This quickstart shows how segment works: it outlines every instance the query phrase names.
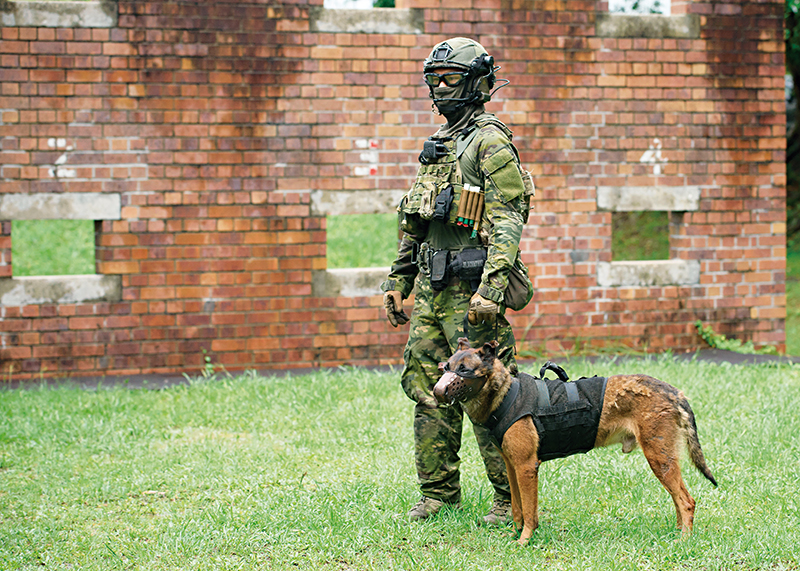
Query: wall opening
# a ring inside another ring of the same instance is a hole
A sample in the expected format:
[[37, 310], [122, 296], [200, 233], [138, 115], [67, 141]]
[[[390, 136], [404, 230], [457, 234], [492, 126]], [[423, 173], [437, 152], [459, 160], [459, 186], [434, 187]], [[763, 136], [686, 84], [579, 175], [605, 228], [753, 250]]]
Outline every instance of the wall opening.
[[329, 269], [380, 267], [390, 267], [397, 253], [398, 239], [398, 225], [396, 213], [379, 213], [377, 214], [347, 214], [327, 216], [327, 257]]
[[11, 222], [12, 268], [12, 275], [16, 277], [27, 276], [78, 275], [95, 274], [95, 222], [91, 220], [64, 220], [15, 220]]
[[612, 261], [651, 260], [665, 260], [670, 258], [670, 213], [665, 211], [622, 211], [612, 213]]

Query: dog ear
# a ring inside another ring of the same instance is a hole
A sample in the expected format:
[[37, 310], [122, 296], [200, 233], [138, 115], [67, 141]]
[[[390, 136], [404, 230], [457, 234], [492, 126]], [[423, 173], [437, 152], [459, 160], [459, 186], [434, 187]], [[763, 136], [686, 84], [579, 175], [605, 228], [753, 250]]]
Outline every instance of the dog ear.
[[482, 358], [484, 360], [492, 360], [496, 357], [497, 351], [496, 351], [499, 344], [496, 340], [493, 340], [484, 344], [481, 350]]
[[470, 348], [469, 340], [465, 337], [460, 337], [458, 341], [457, 351], [462, 351]]

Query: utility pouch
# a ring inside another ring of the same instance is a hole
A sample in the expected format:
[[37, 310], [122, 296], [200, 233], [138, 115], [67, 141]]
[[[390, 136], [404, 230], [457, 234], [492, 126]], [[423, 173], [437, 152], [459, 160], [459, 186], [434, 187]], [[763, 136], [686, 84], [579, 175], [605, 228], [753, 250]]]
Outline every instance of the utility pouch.
[[434, 205], [434, 212], [432, 218], [433, 220], [444, 221], [448, 220], [450, 211], [454, 197], [454, 190], [452, 185], [449, 185], [437, 195]]
[[487, 258], [487, 252], [482, 248], [467, 248], [455, 254], [451, 263], [450, 268], [453, 273], [461, 279], [467, 280], [480, 279], [482, 275], [485, 262]]
[[517, 311], [521, 310], [529, 303], [533, 296], [533, 285], [528, 276], [527, 268], [522, 262], [518, 255], [514, 264], [511, 268], [508, 275], [508, 286], [504, 293], [504, 298], [503, 302], [507, 308]]
[[449, 252], [448, 250], [438, 250], [433, 252], [430, 258], [430, 262], [429, 266], [430, 270], [430, 281], [432, 289], [436, 291], [444, 290], [447, 286], [448, 282], [448, 277], [447, 275]]
[[424, 142], [422, 151], [418, 158], [421, 164], [428, 164], [448, 155], [448, 151], [444, 143], [438, 140], [429, 139]]

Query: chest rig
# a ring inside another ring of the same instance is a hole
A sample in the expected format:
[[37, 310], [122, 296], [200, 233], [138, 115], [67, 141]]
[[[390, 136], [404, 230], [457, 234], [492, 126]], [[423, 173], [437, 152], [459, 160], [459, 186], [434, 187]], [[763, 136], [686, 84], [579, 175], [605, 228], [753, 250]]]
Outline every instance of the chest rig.
[[442, 139], [430, 138], [425, 142], [419, 158], [421, 165], [417, 173], [417, 177], [402, 206], [404, 212], [408, 214], [417, 214], [424, 220], [434, 220], [449, 224], [455, 224], [457, 220], [457, 211], [452, 205], [459, 204], [464, 190], [464, 182], [458, 158], [456, 141], [451, 138]]
[[[420, 158], [421, 165], [413, 185], [401, 204], [402, 213], [418, 215], [422, 220], [430, 221], [428, 237], [413, 253], [413, 257], [421, 272], [430, 279], [431, 287], [437, 291], [443, 290], [454, 280], [467, 280], [473, 291], [477, 291], [487, 256], [486, 250], [477, 236], [483, 212], [483, 190], [466, 182], [459, 159], [478, 131], [473, 128], [468, 137], [446, 138], [433, 137], [425, 141]], [[470, 178], [476, 182], [476, 174]]]

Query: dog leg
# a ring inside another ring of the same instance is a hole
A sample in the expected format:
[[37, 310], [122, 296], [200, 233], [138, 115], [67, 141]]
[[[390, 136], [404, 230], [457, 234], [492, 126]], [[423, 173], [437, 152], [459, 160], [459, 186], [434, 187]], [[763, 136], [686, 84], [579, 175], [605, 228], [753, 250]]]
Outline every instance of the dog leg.
[[[538, 525], [538, 471], [539, 463], [537, 454], [538, 446], [538, 435], [530, 417], [524, 417], [512, 425], [504, 436], [503, 451], [509, 464], [513, 466], [522, 515], [522, 530], [518, 543], [525, 546]], [[515, 524], [517, 517], [515, 513]]]
[[671, 496], [676, 510], [677, 520], [677, 526], [682, 532], [685, 537], [691, 533], [695, 508], [695, 501], [689, 493], [682, 478], [677, 447], [675, 430], [666, 430], [659, 433], [641, 434], [639, 443], [646, 458], [653, 472]]
[[512, 515], [516, 531], [522, 530], [523, 525], [523, 519], [521, 505], [519, 486], [516, 472], [513, 465], [506, 457], [505, 454], [501, 454], [506, 464], [506, 469], [511, 495]]

